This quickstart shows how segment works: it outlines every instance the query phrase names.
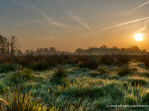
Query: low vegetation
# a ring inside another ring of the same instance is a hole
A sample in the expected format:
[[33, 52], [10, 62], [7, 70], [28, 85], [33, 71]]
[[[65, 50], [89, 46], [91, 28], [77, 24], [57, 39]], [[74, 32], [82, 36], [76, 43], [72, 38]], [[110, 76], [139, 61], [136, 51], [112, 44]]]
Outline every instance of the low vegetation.
[[[63, 57], [58, 56], [49, 56], [45, 57], [39, 56], [33, 57], [35, 56], [21, 57], [15, 58], [11, 64], [15, 69], [7, 68], [7, 70], [0, 73], [0, 111], [68, 111], [101, 111], [108, 110], [112, 111], [121, 110], [131, 111], [132, 110], [136, 111], [141, 110], [148, 111], [148, 107], [137, 108], [127, 107], [110, 107], [110, 105], [147, 105], [149, 102], [149, 87], [148, 68], [144, 67], [145, 63], [143, 60], [137, 61], [139, 59], [134, 60], [130, 57], [126, 60], [127, 56], [113, 56], [115, 55], [108, 56], [107, 60], [102, 56], [61, 56]], [[144, 65], [140, 66], [140, 61]], [[24, 60], [30, 60], [28, 63]], [[5, 67], [7, 67], [8, 63]]]

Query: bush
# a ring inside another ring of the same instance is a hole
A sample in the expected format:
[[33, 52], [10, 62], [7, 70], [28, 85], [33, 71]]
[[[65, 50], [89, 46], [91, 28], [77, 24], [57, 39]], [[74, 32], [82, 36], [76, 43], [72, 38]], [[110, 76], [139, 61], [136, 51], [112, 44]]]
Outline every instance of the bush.
[[97, 69], [98, 65], [99, 67], [99, 62], [95, 59], [93, 58], [89, 58], [85, 60], [80, 60], [79, 63], [79, 67], [87, 68], [92, 69]]
[[22, 82], [26, 80], [32, 80], [34, 78], [34, 74], [32, 70], [30, 69], [25, 69], [27, 68], [24, 69], [14, 73], [11, 75], [10, 76], [10, 81], [16, 83], [14, 84]]
[[130, 57], [129, 56], [121, 55], [103, 55], [102, 57], [101, 55], [100, 62], [101, 64], [108, 65], [121, 65], [128, 64], [130, 60]]
[[6, 73], [10, 71], [15, 71], [16, 66], [12, 64], [2, 64], [4, 65], [0, 65], [0, 73]]
[[58, 66], [56, 70], [55, 71], [55, 72], [52, 77], [50, 81], [54, 84], [62, 85], [66, 85], [66, 81], [65, 81], [67, 76], [68, 76], [65, 70], [62, 66]]
[[30, 68], [36, 70], [37, 71], [41, 71], [48, 70], [50, 66], [49, 65], [46, 61], [36, 61], [38, 62], [31, 63], [31, 64]]
[[108, 73], [108, 70], [102, 67], [100, 67], [99, 69], [98, 67], [98, 72], [100, 72], [100, 74], [104, 74]]
[[57, 69], [56, 69], [54, 74], [53, 77], [58, 78], [66, 78], [67, 76], [67, 74], [65, 70], [62, 66], [58, 66]]

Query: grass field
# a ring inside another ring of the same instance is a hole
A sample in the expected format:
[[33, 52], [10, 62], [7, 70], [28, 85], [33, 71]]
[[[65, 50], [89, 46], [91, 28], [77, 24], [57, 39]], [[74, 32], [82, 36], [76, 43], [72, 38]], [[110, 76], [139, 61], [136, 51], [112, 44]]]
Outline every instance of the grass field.
[[[112, 62], [103, 61], [104, 59], [103, 57], [101, 61], [96, 63], [94, 59], [90, 60], [81, 58], [76, 62], [68, 62], [68, 61], [63, 64], [48, 68], [47, 70], [44, 69], [39, 71], [25, 67], [14, 66], [10, 66], [5, 70], [1, 70], [6, 68], [4, 66], [1, 68], [0, 79], [0, 111], [6, 111], [4, 110], [13, 111], [118, 111], [148, 111], [149, 109], [149, 96], [149, 69], [147, 65], [143, 61], [139, 60], [132, 60], [126, 61], [126, 59], [123, 59], [124, 62], [120, 63], [112, 61]], [[131, 105], [131, 107], [114, 107], [109, 105]], [[141, 107], [137, 106], [132, 107], [134, 105], [145, 105]], [[37, 67], [41, 68], [40, 65]], [[122, 59], [119, 60], [122, 61]]]

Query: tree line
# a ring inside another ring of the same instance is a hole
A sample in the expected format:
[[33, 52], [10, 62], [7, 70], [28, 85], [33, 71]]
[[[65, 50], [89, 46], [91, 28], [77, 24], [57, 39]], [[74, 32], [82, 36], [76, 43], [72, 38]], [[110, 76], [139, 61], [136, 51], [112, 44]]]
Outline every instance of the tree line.
[[0, 36], [0, 55], [56, 55], [54, 54], [63, 55], [97, 55], [114, 54], [119, 54], [132, 55], [136, 55], [149, 54], [145, 49], [142, 50], [137, 47], [139, 46], [131, 46], [127, 48], [119, 48], [115, 46], [111, 47], [113, 48], [108, 47], [105, 45], [103, 45], [97, 48], [98, 47], [89, 47], [88, 49], [84, 49], [80, 48], [76, 49], [75, 52], [71, 52], [65, 51], [56, 50], [56, 48], [55, 47], [45, 48], [38, 48], [35, 50], [27, 50], [23, 53], [20, 49], [19, 51], [19, 45], [16, 37], [15, 36], [11, 36], [10, 38], [5, 37], [1, 35]]

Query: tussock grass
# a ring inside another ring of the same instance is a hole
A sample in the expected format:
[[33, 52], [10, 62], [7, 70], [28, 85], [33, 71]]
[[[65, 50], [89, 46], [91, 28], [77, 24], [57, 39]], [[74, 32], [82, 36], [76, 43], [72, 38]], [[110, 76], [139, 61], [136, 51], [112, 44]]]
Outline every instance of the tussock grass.
[[6, 94], [7, 99], [6, 100], [0, 99], [0, 103], [2, 104], [1, 106], [1, 110], [3, 111], [7, 110], [5, 111], [34, 111], [36, 110], [45, 111], [44, 107], [42, 106], [42, 102], [39, 100], [33, 100], [31, 96], [31, 91], [27, 94], [26, 92], [22, 92], [20, 89], [15, 87], [15, 88], [12, 89], [12, 93], [10, 92], [9, 91], [9, 96]]
[[132, 68], [131, 70], [128, 66], [124, 66], [126, 67], [123, 67], [119, 70], [118, 75], [120, 76], [124, 76], [132, 74]]
[[139, 86], [137, 85], [142, 86], [149, 84], [148, 83], [148, 82], [146, 78], [141, 77], [137, 76], [139, 77], [135, 76], [132, 76], [134, 77], [130, 77], [128, 80], [129, 84], [130, 82], [132, 86]]
[[59, 65], [55, 70], [55, 72], [52, 76], [50, 81], [54, 84], [61, 85], [69, 85], [67, 83], [68, 79], [65, 78], [68, 76], [66, 71], [63, 67]]
[[34, 77], [34, 72], [30, 69], [25, 68], [25, 69], [20, 70], [16, 72], [15, 72], [9, 76], [10, 81], [13, 83], [18, 84], [24, 81], [28, 80], [32, 80]]

